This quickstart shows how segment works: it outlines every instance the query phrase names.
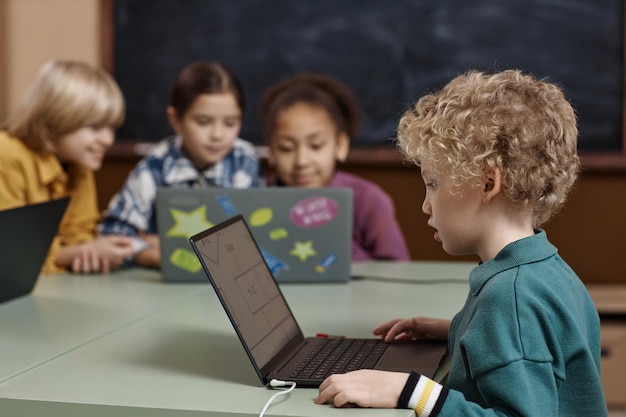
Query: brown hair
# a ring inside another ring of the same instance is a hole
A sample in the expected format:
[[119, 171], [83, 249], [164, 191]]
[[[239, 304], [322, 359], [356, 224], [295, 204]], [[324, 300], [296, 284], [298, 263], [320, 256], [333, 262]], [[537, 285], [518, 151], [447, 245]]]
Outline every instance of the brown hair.
[[276, 119], [281, 111], [298, 103], [306, 103], [324, 109], [332, 119], [338, 131], [346, 133], [349, 137], [353, 137], [358, 131], [360, 120], [360, 110], [354, 95], [343, 83], [328, 75], [309, 73], [300, 73], [284, 79], [270, 87], [263, 96], [261, 104], [261, 117], [264, 124], [266, 140], [269, 141], [275, 128]]
[[223, 64], [207, 61], [199, 61], [187, 65], [178, 75], [173, 85], [170, 96], [170, 106], [173, 107], [178, 117], [182, 118], [197, 97], [202, 94], [233, 93], [242, 113], [245, 108], [245, 98], [242, 84], [233, 72]]

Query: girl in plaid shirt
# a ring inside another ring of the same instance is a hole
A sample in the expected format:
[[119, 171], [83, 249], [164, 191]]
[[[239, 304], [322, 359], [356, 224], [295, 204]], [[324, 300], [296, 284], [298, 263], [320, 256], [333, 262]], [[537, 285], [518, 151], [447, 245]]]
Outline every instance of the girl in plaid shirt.
[[227, 68], [220, 63], [200, 61], [192, 63], [183, 69], [174, 83], [167, 112], [169, 122], [176, 134], [156, 144], [131, 172], [122, 190], [113, 197], [99, 226], [102, 234], [123, 234], [133, 237], [135, 252], [132, 260], [136, 265], [158, 267], [160, 263], [159, 241], [156, 232], [155, 203], [157, 187], [201, 187], [210, 186], [246, 188], [258, 185], [260, 165], [254, 146], [238, 137], [240, 131], [245, 102], [242, 86], [236, 76]]

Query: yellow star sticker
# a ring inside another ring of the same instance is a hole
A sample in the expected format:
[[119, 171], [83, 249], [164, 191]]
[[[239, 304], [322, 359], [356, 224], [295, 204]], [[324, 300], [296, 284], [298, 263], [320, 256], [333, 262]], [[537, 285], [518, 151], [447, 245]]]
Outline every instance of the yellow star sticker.
[[317, 255], [316, 251], [313, 248], [313, 242], [310, 240], [306, 242], [295, 242], [294, 247], [290, 252], [290, 255], [298, 257], [303, 263], [308, 257]]
[[193, 235], [202, 231], [203, 230], [213, 226], [213, 224], [206, 219], [206, 206], [199, 206], [199, 207], [189, 212], [184, 211], [172, 208], [170, 212], [175, 223], [167, 232], [165, 236], [172, 237], [179, 237], [188, 238]]

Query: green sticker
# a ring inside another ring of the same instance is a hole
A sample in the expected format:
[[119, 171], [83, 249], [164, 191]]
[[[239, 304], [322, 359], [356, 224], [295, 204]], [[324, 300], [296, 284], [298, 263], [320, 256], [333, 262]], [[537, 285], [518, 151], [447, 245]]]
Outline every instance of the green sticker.
[[284, 228], [278, 228], [270, 231], [269, 234], [270, 239], [275, 241], [278, 240], [286, 238], [288, 235], [288, 231]]
[[170, 256], [170, 260], [171, 264], [191, 273], [196, 273], [200, 271], [202, 267], [195, 253], [185, 249], [179, 248], [175, 249]]
[[273, 216], [273, 212], [271, 208], [259, 208], [252, 213], [249, 218], [249, 222], [251, 226], [256, 227], [263, 226], [267, 224], [272, 220]]

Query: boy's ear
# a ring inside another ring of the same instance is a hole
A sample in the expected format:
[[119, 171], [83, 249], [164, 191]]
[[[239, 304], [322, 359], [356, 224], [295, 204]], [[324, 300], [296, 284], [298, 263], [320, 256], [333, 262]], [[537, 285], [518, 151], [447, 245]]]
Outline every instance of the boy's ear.
[[483, 188], [482, 202], [487, 203], [492, 200], [495, 196], [499, 194], [501, 190], [501, 172], [499, 168], [494, 168], [491, 172], [486, 175], [484, 179]]
[[172, 106], [168, 106], [166, 110], [167, 117], [170, 125], [173, 130], [177, 133], [179, 133], [179, 130], [180, 126], [178, 116], [175, 110]]
[[337, 140], [337, 146], [335, 154], [335, 159], [340, 162], [344, 162], [348, 155], [349, 151], [350, 139], [347, 133], [343, 132], [338, 135]]

